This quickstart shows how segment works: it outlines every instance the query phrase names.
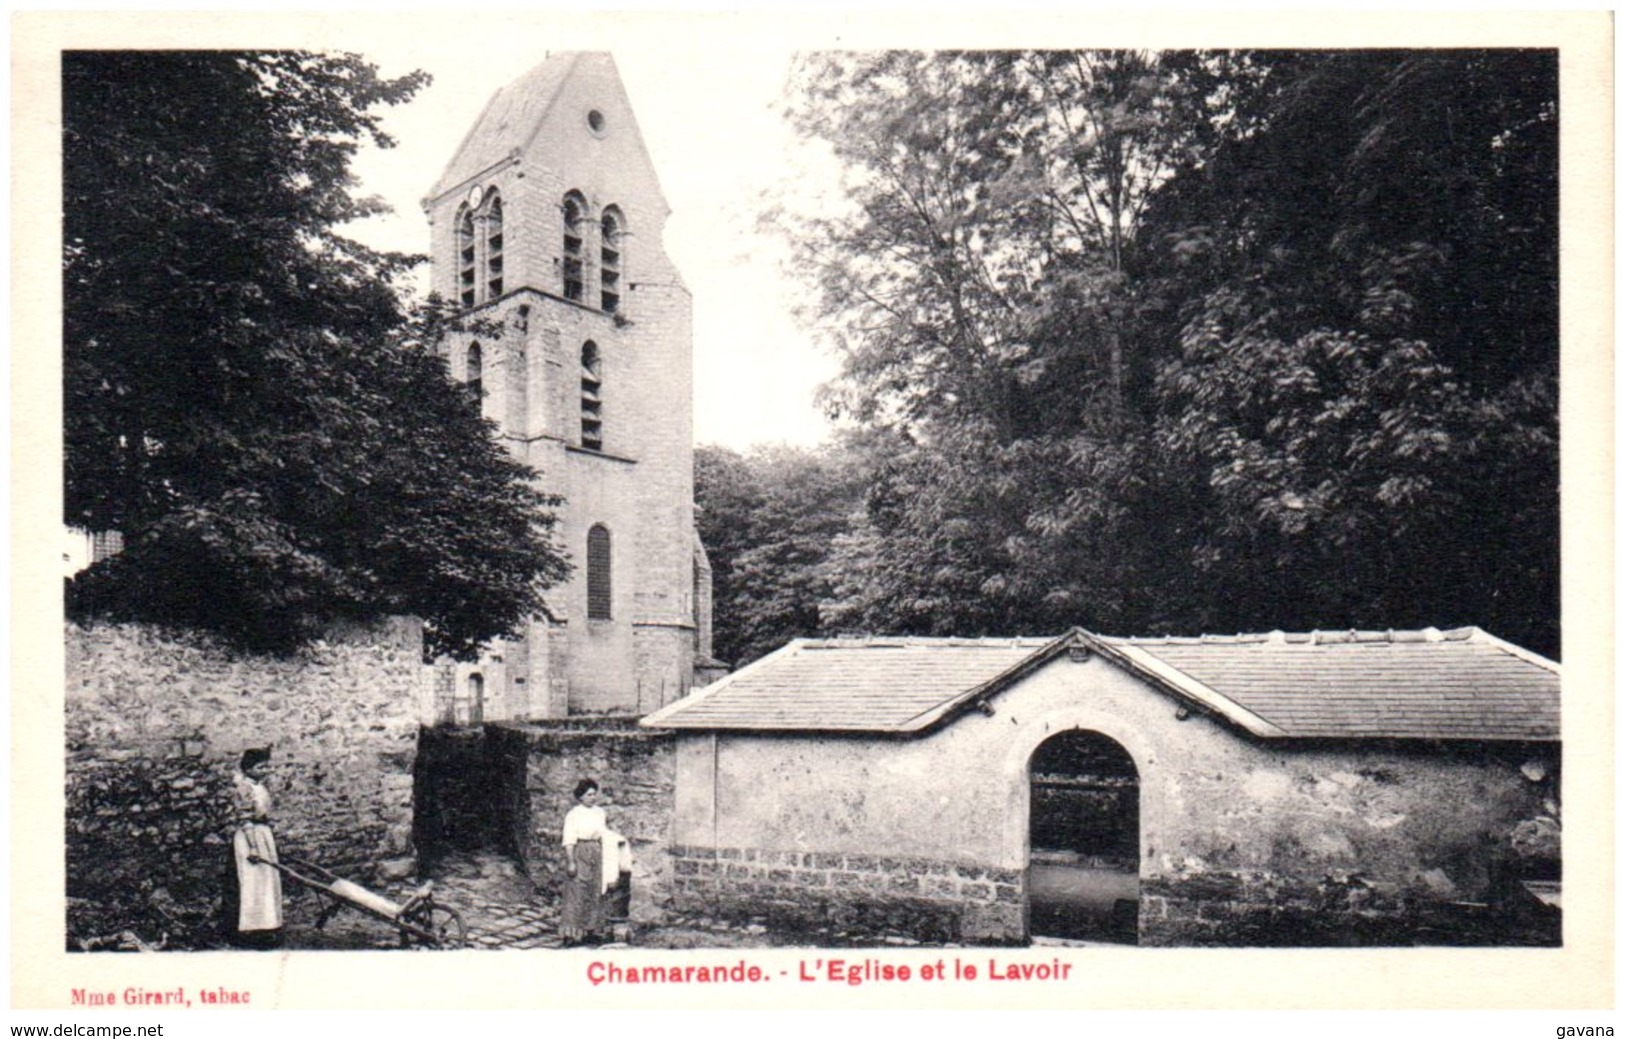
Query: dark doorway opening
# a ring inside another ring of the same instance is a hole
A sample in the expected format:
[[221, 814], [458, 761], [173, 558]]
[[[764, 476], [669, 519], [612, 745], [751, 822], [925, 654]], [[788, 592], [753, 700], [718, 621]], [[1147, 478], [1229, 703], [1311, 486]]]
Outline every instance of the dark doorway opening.
[[511, 856], [515, 855], [512, 800], [508, 793], [517, 783], [522, 790], [523, 770], [515, 777], [513, 763], [497, 753], [484, 726], [443, 726], [420, 729], [414, 772], [414, 806], [413, 837], [423, 870], [432, 870], [442, 857], [453, 852], [491, 852]]
[[1029, 763], [1030, 799], [1028, 897], [1031, 934], [1081, 940], [1136, 943], [1138, 935], [1139, 872], [1139, 775], [1132, 759], [1120, 744], [1099, 733], [1076, 730], [1059, 734], [1040, 745]]

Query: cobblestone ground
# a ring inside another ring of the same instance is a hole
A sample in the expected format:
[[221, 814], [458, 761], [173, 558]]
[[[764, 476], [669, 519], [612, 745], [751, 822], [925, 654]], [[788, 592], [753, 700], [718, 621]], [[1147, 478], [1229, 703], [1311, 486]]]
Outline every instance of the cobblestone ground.
[[[562, 947], [557, 932], [557, 910], [534, 893], [528, 881], [504, 860], [470, 858], [451, 863], [437, 880], [436, 900], [458, 911], [468, 929], [467, 949], [556, 949]], [[309, 895], [288, 901], [285, 949], [370, 950], [401, 949], [399, 936], [388, 923], [347, 908], [318, 931], [313, 924], [324, 903]], [[603, 948], [711, 949], [815, 945], [814, 941], [796, 936], [771, 934], [761, 926], [717, 927], [618, 927], [614, 936]], [[394, 885], [381, 891], [397, 903], [410, 896], [416, 885]]]
[[[467, 948], [478, 950], [559, 948], [556, 903], [538, 893], [512, 860], [504, 856], [484, 852], [447, 856], [430, 871], [438, 902], [456, 910], [467, 928]], [[759, 922], [740, 923], [702, 918], [684, 926], [620, 928], [606, 946], [658, 949], [910, 947], [923, 944], [905, 936], [849, 935], [843, 932], [794, 933], [772, 930]], [[130, 907], [92, 922], [103, 926], [90, 932], [104, 937], [69, 942], [69, 950], [99, 949], [225, 950], [214, 909], [164, 902], [143, 914]], [[391, 922], [346, 906], [318, 929], [319, 914], [334, 904], [333, 899], [285, 880], [284, 887], [285, 926], [283, 948], [294, 950], [394, 950], [402, 948], [401, 936]], [[405, 902], [419, 886], [417, 879], [369, 888], [397, 904]], [[1035, 938], [1034, 945], [1079, 946], [1097, 943]]]
[[[500, 855], [459, 853], [447, 856], [430, 871], [437, 902], [457, 911], [467, 930], [467, 949], [558, 948], [557, 907], [544, 900], [512, 861]], [[318, 914], [332, 901], [316, 892], [288, 890], [286, 948], [359, 949], [393, 949], [401, 946], [399, 934], [386, 921], [346, 907], [318, 930], [315, 925]], [[405, 902], [420, 885], [414, 880], [385, 885], [373, 890], [397, 903]]]
[[437, 884], [437, 899], [460, 912], [468, 929], [468, 948], [555, 948], [559, 946], [557, 906], [539, 896], [531, 882], [510, 859], [492, 855], [453, 855], [442, 861], [434, 871]]
[[[513, 861], [500, 855], [482, 852], [449, 854], [428, 871], [434, 881], [436, 902], [456, 910], [467, 928], [466, 949], [560, 949], [557, 903], [539, 894]], [[400, 935], [388, 922], [346, 907], [318, 930], [316, 918], [332, 901], [325, 896], [286, 885], [285, 949], [400, 949]], [[784, 944], [761, 927], [727, 928], [629, 928], [622, 924], [604, 947], [683, 948], [757, 947]], [[421, 883], [414, 879], [371, 889], [397, 903], [405, 902]]]
[[[539, 894], [513, 861], [491, 853], [458, 853], [445, 857], [430, 870], [437, 902], [456, 910], [467, 926], [469, 949], [528, 949], [559, 948], [557, 904]], [[618, 927], [609, 947], [676, 949], [873, 946], [913, 946], [921, 944], [902, 936], [850, 942], [844, 934], [798, 934], [772, 931], [760, 924], [729, 924], [722, 921], [701, 921], [698, 926]], [[288, 886], [285, 947], [295, 949], [400, 949], [399, 934], [386, 922], [349, 908], [339, 913], [318, 931], [315, 918], [331, 900], [308, 891], [298, 894]], [[405, 901], [418, 886], [415, 880], [374, 889], [397, 903]]]

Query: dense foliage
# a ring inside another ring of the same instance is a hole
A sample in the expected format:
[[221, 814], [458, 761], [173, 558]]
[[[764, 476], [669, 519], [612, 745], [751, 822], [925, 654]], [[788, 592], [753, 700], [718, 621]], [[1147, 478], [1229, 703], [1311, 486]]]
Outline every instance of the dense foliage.
[[844, 359], [829, 405], [867, 432], [864, 515], [831, 555], [835, 593], [823, 603], [820, 625], [896, 632], [1033, 634], [1075, 625], [1133, 633], [1476, 624], [1547, 653], [1557, 653], [1557, 107], [1555, 54], [1541, 51], [830, 53], [805, 57], [792, 83], [791, 121], [842, 163], [844, 208], [798, 208], [792, 191], [771, 216], [795, 247], [794, 271], [811, 289], [807, 317]]
[[819, 609], [836, 593], [830, 559], [836, 541], [848, 532], [862, 506], [863, 467], [849, 450], [837, 447], [803, 450], [774, 445], [742, 454], [724, 448], [701, 447], [694, 458], [698, 529], [712, 564], [714, 604], [714, 656], [739, 667], [781, 646], [791, 638], [815, 636], [825, 631]]
[[208, 628], [257, 647], [285, 648], [334, 618], [404, 613], [425, 617], [431, 650], [465, 654], [541, 607], [541, 589], [566, 571], [549, 539], [551, 499], [533, 489], [533, 473], [513, 461], [428, 348], [447, 316], [436, 307], [405, 311], [394, 283], [417, 259], [367, 249], [339, 234], [341, 224], [379, 211], [381, 203], [353, 196], [349, 163], [363, 139], [388, 147], [375, 110], [406, 101], [427, 79], [420, 73], [389, 81], [353, 54], [124, 51], [64, 53], [64, 275], [65, 521], [82, 529], [123, 531], [126, 549], [70, 583], [70, 610]]

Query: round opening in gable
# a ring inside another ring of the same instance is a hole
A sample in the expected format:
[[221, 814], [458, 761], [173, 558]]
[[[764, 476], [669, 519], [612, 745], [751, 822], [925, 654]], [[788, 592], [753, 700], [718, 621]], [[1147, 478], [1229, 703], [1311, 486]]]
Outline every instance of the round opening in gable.
[[587, 122], [590, 130], [595, 134], [601, 134], [605, 131], [606, 125], [606, 120], [602, 112], [596, 109], [592, 109], [587, 115]]

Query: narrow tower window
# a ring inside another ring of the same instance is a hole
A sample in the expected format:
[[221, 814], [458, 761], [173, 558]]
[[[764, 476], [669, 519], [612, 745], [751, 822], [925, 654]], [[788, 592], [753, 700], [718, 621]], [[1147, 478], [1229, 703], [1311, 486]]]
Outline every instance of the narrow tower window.
[[603, 440], [602, 387], [602, 362], [598, 346], [590, 340], [584, 343], [581, 352], [581, 447], [602, 451]]
[[612, 206], [606, 208], [601, 219], [601, 309], [607, 313], [616, 313], [620, 307], [621, 254], [624, 225], [618, 209]]
[[482, 372], [483, 362], [482, 349], [478, 341], [470, 343], [465, 363], [465, 383], [477, 401], [482, 395]]
[[584, 198], [573, 192], [565, 197], [563, 208], [563, 296], [569, 300], [579, 302], [584, 300], [585, 289], [583, 236], [586, 208]]
[[589, 619], [611, 620], [611, 544], [609, 531], [601, 524], [594, 524], [587, 533], [587, 606]]
[[494, 300], [500, 297], [503, 291], [503, 207], [500, 197], [493, 193], [489, 205], [486, 221], [487, 245], [486, 257], [487, 277], [487, 300]]
[[473, 211], [465, 206], [460, 209], [457, 227], [458, 266], [459, 272], [458, 291], [461, 302], [466, 308], [475, 305], [476, 291], [475, 251], [476, 253]]

